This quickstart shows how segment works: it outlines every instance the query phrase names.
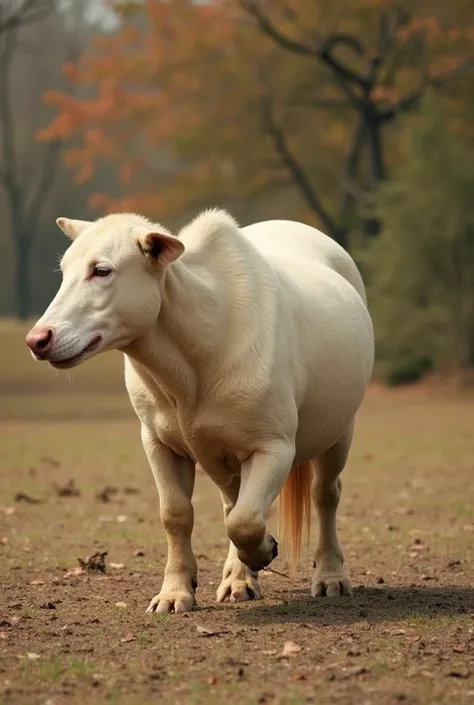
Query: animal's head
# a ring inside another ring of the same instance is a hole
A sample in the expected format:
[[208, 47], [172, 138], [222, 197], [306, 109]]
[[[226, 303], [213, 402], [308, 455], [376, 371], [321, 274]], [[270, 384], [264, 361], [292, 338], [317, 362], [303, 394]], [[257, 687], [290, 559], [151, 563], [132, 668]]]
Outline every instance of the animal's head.
[[166, 267], [176, 260], [185, 249], [179, 240], [140, 216], [132, 214], [118, 214], [105, 217], [93, 222], [60, 218], [56, 222], [72, 242], [61, 260], [62, 283], [55, 297], [43, 315], [26, 336], [26, 342], [36, 360], [46, 360], [53, 366], [59, 368], [71, 368], [101, 351], [123, 347], [146, 332], [156, 320], [161, 306], [160, 284]]

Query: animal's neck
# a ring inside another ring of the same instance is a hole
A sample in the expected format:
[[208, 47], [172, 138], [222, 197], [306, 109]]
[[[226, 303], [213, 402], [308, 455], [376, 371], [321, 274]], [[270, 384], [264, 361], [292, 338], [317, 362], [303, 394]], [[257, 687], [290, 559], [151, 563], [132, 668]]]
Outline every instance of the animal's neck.
[[160, 313], [154, 327], [144, 336], [132, 342], [124, 352], [143, 367], [174, 405], [192, 409], [198, 401], [203, 375], [217, 363], [223, 346], [226, 312], [225, 302], [219, 299], [211, 274], [206, 267], [191, 266], [180, 260], [169, 267], [163, 280], [161, 290], [162, 303]]

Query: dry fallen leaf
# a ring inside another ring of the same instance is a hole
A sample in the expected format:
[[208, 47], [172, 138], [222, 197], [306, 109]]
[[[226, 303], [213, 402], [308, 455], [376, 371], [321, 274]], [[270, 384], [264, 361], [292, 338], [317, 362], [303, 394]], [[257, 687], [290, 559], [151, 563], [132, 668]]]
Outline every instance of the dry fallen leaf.
[[445, 674], [449, 677], [459, 679], [465, 679], [469, 678], [470, 674], [470, 672], [466, 671], [453, 670]]
[[123, 643], [128, 643], [136, 640], [136, 637], [131, 633], [127, 633], [125, 636], [120, 639], [120, 642]]
[[93, 554], [85, 559], [78, 558], [78, 562], [80, 566], [83, 570], [94, 571], [105, 573], [106, 569], [105, 558], [108, 552], [106, 551], [98, 551]]
[[351, 667], [346, 667], [343, 669], [344, 673], [348, 676], [358, 675], [362, 675], [368, 673], [368, 669], [362, 666], [349, 666]]
[[292, 641], [286, 641], [284, 644], [283, 649], [279, 657], [280, 658], [287, 658], [293, 656], [302, 651], [302, 649], [299, 645]]
[[122, 608], [123, 609], [127, 607], [127, 603], [121, 601], [116, 603], [115, 602], [115, 606], [118, 608]]
[[110, 502], [112, 496], [118, 492], [117, 488], [110, 486], [106, 486], [100, 491], [96, 495], [96, 499], [105, 503]]
[[81, 495], [80, 489], [76, 486], [74, 479], [70, 479], [65, 485], [61, 486], [55, 483], [54, 486], [56, 492], [58, 496], [69, 497], [77, 497]]
[[61, 463], [57, 460], [56, 459], [49, 456], [44, 456], [40, 458], [40, 463], [49, 465], [56, 468], [60, 467]]
[[196, 629], [199, 635], [208, 637], [217, 635], [221, 633], [220, 631], [214, 629], [199, 625], [196, 625]]
[[415, 539], [415, 540], [412, 545], [408, 546], [408, 550], [412, 552], [417, 552], [422, 551], [426, 549], [426, 546], [424, 542], [420, 539]]
[[81, 567], [77, 567], [73, 569], [68, 571], [64, 574], [64, 578], [75, 577], [80, 576], [85, 574], [85, 570]]
[[19, 492], [15, 495], [14, 500], [16, 502], [24, 502], [28, 504], [39, 504], [43, 502], [39, 499], [35, 498], [23, 492]]
[[130, 486], [125, 486], [123, 489], [124, 494], [131, 495], [141, 494], [141, 490], [138, 488]]

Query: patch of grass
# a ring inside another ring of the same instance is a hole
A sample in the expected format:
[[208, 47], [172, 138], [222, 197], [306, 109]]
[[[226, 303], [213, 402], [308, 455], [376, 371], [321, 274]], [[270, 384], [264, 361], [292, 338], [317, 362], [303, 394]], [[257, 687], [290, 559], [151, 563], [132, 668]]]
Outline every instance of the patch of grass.
[[188, 689], [187, 702], [191, 705], [195, 705], [201, 701], [201, 697], [206, 690], [206, 695], [209, 695], [210, 686], [206, 686], [202, 683], [193, 681], [188, 684]]
[[94, 662], [87, 658], [79, 658], [73, 657], [69, 659], [66, 668], [67, 672], [77, 677], [82, 678], [88, 675], [92, 672], [95, 667]]
[[22, 669], [24, 677], [31, 680], [37, 678], [52, 682], [57, 682], [67, 675], [80, 679], [89, 675], [94, 668], [94, 663], [87, 658], [79, 658], [74, 656], [69, 658], [57, 657], [50, 659], [41, 659], [37, 661], [31, 661], [27, 659], [22, 659]]
[[137, 639], [138, 643], [141, 648], [145, 648], [146, 647], [150, 644], [152, 640], [150, 635], [146, 632], [141, 630], [138, 634]]
[[171, 671], [172, 672], [168, 672], [167, 677], [166, 679], [169, 684], [176, 686], [181, 685], [186, 679], [183, 673]]
[[119, 690], [115, 689], [113, 689], [107, 693], [106, 699], [107, 705], [120, 705], [121, 699], [121, 694]]
[[375, 676], [382, 676], [388, 673], [389, 669], [388, 663], [384, 660], [380, 659], [376, 659], [371, 665], [371, 673]]
[[169, 623], [173, 617], [174, 616], [168, 613], [155, 613], [157, 612], [150, 614], [151, 620], [157, 624], [163, 625]]
[[[215, 685], [200, 681], [191, 681], [188, 685], [188, 693], [186, 697], [186, 703], [190, 705], [197, 705], [208, 704], [219, 705], [224, 702], [233, 694], [239, 692], [239, 686], [235, 683], [230, 683], [220, 682], [218, 679]], [[250, 704], [256, 701], [246, 699], [242, 702]], [[290, 699], [285, 701], [288, 705], [293, 704], [294, 700]]]
[[457, 613], [453, 614], [426, 614], [426, 612], [416, 612], [414, 611], [406, 616], [406, 620], [409, 625], [420, 626], [434, 626], [437, 628], [449, 627], [450, 625], [457, 624], [462, 617], [463, 616]]
[[287, 701], [286, 700], [287, 705], [301, 705], [305, 704], [309, 702], [307, 696], [299, 695], [293, 695], [289, 697]]
[[457, 516], [462, 518], [466, 517], [470, 518], [474, 518], [474, 511], [472, 505], [468, 505], [465, 501], [461, 500], [457, 500], [451, 504], [451, 509]]
[[63, 675], [64, 671], [64, 666], [59, 658], [49, 661], [44, 661], [38, 665], [38, 674], [40, 678], [45, 679], [49, 681], [55, 682], [60, 680]]

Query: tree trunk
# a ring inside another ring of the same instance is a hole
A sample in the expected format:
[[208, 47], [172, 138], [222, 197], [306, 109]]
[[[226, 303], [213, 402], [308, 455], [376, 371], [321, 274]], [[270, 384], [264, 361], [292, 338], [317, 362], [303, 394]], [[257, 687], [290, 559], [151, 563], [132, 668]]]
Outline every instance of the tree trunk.
[[[371, 182], [371, 191], [375, 192], [383, 181], [386, 179], [386, 172], [383, 137], [382, 133], [384, 123], [380, 120], [374, 107], [370, 103], [365, 110], [365, 117], [368, 142], [369, 159], [369, 163]], [[363, 231], [367, 238], [372, 238], [380, 234], [381, 226], [378, 218], [374, 216], [370, 216], [363, 219], [362, 226]]]
[[330, 235], [333, 239], [345, 249], [348, 250], [349, 243], [348, 242], [348, 229], [343, 226], [336, 226], [332, 232], [327, 232], [326, 234]]
[[366, 119], [366, 126], [369, 146], [372, 187], [374, 190], [378, 184], [386, 179], [386, 170], [383, 150], [382, 127], [382, 123], [378, 118], [375, 112], [372, 109], [367, 112]]
[[14, 291], [15, 291], [15, 303], [18, 318], [23, 321], [27, 320], [31, 312], [31, 296], [30, 277], [31, 245], [27, 237], [19, 235], [15, 238], [16, 252]]

